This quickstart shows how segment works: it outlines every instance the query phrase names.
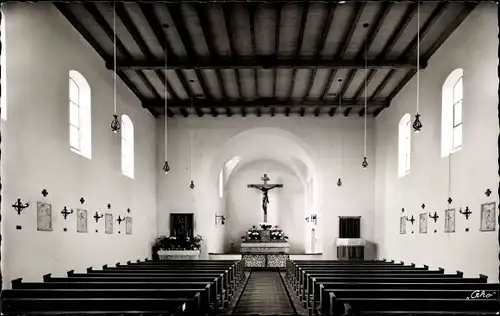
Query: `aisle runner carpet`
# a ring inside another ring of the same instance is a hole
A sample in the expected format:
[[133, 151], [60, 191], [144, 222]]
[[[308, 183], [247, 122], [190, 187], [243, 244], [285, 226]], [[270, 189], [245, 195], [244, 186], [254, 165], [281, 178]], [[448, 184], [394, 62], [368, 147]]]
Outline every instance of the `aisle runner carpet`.
[[295, 312], [282, 280], [278, 272], [272, 271], [255, 271], [251, 273], [242, 295], [233, 312], [233, 315], [293, 315]]

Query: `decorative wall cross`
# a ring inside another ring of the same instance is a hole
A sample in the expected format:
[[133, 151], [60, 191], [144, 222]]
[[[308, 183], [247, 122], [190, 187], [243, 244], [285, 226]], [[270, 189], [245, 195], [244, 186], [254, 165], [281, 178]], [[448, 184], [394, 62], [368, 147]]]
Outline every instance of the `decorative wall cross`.
[[16, 203], [11, 206], [18, 212], [18, 215], [20, 215], [22, 211], [30, 205], [29, 203], [24, 203], [24, 205], [21, 201], [21, 199], [17, 199]]
[[44, 188], [41, 192], [41, 193], [45, 198], [48, 194], [48, 191], [45, 189]]
[[414, 216], [412, 215], [410, 219], [407, 218], [407, 221], [411, 222], [412, 226], [414, 224], [415, 220]]
[[450, 196], [447, 201], [449, 205], [450, 204], [451, 204], [453, 200], [452, 199]]
[[485, 194], [488, 198], [491, 194], [493, 192], [489, 189], [488, 188], [485, 192]]
[[99, 220], [99, 219], [103, 217], [104, 216], [103, 214], [99, 215], [97, 211], [96, 211], [94, 216], [93, 217], [96, 221], [97, 224]]
[[468, 220], [471, 213], [472, 213], [468, 207], [467, 205], [465, 211], [462, 211], [462, 209], [459, 210], [459, 213], [463, 214], [464, 216], [465, 214], [466, 220]]
[[82, 197], [81, 196], [80, 203], [82, 204], [86, 203], [85, 202], [84, 198]]
[[439, 218], [439, 217], [436, 211], [435, 210], [434, 215], [431, 215], [431, 213], [429, 213], [429, 217], [433, 219], [434, 219], [435, 224], [436, 223], [438, 218]]
[[125, 218], [122, 218], [119, 216], [116, 221], [117, 221], [120, 226], [121, 222], [125, 220]]
[[72, 214], [74, 212], [73, 209], [70, 209], [69, 212], [66, 206], [64, 206], [63, 210], [61, 212], [62, 216], [63, 215], [65, 220], [66, 220], [68, 215]]

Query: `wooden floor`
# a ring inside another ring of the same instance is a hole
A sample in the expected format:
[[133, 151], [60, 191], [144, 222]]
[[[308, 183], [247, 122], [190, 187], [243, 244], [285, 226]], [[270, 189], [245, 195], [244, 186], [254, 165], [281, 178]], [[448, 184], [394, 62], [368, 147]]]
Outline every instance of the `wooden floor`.
[[240, 298], [233, 311], [232, 315], [296, 315], [295, 309], [289, 297], [281, 276], [278, 271], [255, 271], [251, 272], [247, 283]]

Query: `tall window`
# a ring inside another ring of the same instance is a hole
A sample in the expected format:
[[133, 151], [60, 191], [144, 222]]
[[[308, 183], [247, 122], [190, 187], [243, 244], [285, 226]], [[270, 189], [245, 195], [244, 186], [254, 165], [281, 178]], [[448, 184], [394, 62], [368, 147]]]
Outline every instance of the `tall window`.
[[1, 53], [0, 58], [0, 67], [1, 69], [0, 74], [1, 92], [0, 101], [1, 115], [1, 119], [6, 120], [7, 118], [6, 94], [6, 36], [5, 25], [6, 21], [4, 12], [1, 9], [2, 15], [0, 26], [0, 37], [2, 45]]
[[224, 196], [224, 169], [222, 169], [219, 175], [219, 197], [222, 199]]
[[411, 151], [411, 115], [407, 113], [401, 119], [399, 123], [398, 136], [399, 140], [398, 149], [398, 175], [400, 178], [410, 173]]
[[122, 115], [121, 119], [122, 123], [121, 130], [121, 136], [122, 158], [122, 173], [127, 176], [133, 179], [134, 177], [134, 127], [132, 122], [130, 118], [126, 115]]
[[83, 76], [78, 71], [71, 70], [69, 73], [69, 135], [70, 149], [74, 152], [91, 159], [91, 93], [89, 84]]
[[462, 118], [463, 96], [463, 69], [460, 68], [453, 71], [448, 77], [442, 87], [442, 137], [441, 156], [444, 157], [461, 149], [462, 147], [462, 137], [463, 133]]

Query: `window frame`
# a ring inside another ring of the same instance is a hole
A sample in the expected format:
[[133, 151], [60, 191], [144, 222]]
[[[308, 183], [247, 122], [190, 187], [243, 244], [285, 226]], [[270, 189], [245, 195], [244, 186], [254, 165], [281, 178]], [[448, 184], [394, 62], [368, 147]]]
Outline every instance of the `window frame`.
[[[455, 82], [452, 89], [452, 128], [451, 139], [452, 137], [451, 146], [451, 154], [461, 149], [462, 145], [463, 145], [463, 141], [462, 137], [459, 145], [457, 146], [455, 145], [456, 139], [455, 134], [455, 130], [459, 128], [461, 129], [460, 132], [462, 135], [463, 131], [463, 126], [462, 128], [463, 122], [463, 73]], [[455, 100], [455, 90], [459, 81], [462, 86], [462, 92], [459, 100]], [[460, 112], [460, 122], [457, 124], [455, 124], [455, 120], [457, 112], [456, 107], [459, 102], [461, 107]]]
[[121, 170], [122, 174], [132, 179], [136, 178], [135, 177], [135, 143], [134, 126], [132, 121], [130, 117], [125, 114], [121, 114], [121, 130], [120, 134], [121, 140]]
[[401, 117], [398, 126], [398, 149], [397, 147], [398, 155], [398, 178], [401, 178], [411, 173], [411, 135], [412, 137], [411, 128], [411, 116], [408, 112]]
[[[81, 153], [82, 138], [81, 121], [81, 117], [80, 94], [80, 88], [77, 82], [70, 76], [69, 79], [70, 82], [69, 87], [69, 118], [70, 140], [70, 148], [74, 151]], [[72, 143], [72, 129], [71, 127], [75, 128], [77, 132], [77, 137], [78, 147], [74, 147]], [[74, 125], [72, 122], [72, 110], [74, 104], [77, 108], [76, 112], [78, 117], [77, 122], [78, 125]], [[72, 91], [72, 87], [71, 83], [73, 83], [76, 88], [77, 94], [78, 95], [77, 99], [77, 103], [73, 102], [71, 97]]]

